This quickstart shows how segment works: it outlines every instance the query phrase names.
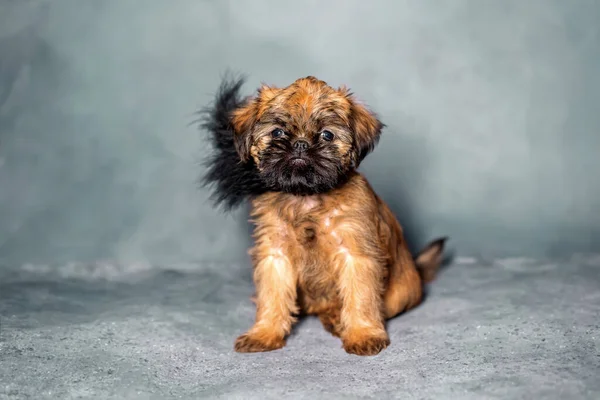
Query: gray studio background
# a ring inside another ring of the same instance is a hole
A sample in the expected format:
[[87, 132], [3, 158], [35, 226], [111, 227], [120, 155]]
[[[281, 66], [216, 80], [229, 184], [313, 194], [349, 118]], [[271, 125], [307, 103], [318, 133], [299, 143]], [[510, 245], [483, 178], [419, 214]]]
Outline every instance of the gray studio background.
[[6, 266], [27, 263], [56, 263], [109, 259], [126, 263], [141, 262], [166, 263], [244, 259], [249, 240], [244, 211], [226, 217], [210, 206], [207, 192], [197, 188], [196, 181], [202, 169], [197, 164], [207, 149], [201, 132], [189, 125], [196, 110], [210, 101], [226, 69], [249, 74], [246, 93], [250, 94], [261, 81], [284, 86], [301, 76], [315, 75], [334, 85], [347, 84], [379, 114], [388, 127], [376, 152], [368, 158], [362, 169], [404, 222], [414, 248], [436, 235], [449, 235], [457, 255], [566, 255], [600, 249], [600, 157], [600, 45], [600, 8], [595, 0], [455, 1], [211, 1], [185, 0], [52, 1], [0, 0], [0, 262]]

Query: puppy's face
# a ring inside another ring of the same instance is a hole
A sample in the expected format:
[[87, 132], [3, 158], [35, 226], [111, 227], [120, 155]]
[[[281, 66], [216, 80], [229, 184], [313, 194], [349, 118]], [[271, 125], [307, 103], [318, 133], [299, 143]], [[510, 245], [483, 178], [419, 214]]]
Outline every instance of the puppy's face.
[[342, 182], [349, 172], [356, 168], [377, 143], [383, 124], [369, 111], [355, 100], [346, 88], [333, 89], [324, 82], [312, 77], [306, 77], [298, 80], [286, 88], [264, 86], [259, 89], [257, 96], [233, 113], [231, 122], [235, 132], [235, 147], [242, 161], [254, 160], [265, 183], [272, 190], [304, 195], [322, 193], [332, 189]]

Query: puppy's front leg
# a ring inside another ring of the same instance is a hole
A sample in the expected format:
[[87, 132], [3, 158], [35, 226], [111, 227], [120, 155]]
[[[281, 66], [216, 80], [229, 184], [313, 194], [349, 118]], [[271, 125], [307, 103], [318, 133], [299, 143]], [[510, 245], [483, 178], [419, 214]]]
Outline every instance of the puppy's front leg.
[[390, 342], [385, 328], [382, 308], [383, 304], [382, 294], [383, 290], [383, 283], [381, 277], [381, 266], [369, 257], [352, 254], [345, 248], [337, 258], [339, 270], [339, 290], [342, 300], [341, 320], [342, 326], [342, 338], [344, 349], [349, 353], [360, 355], [375, 355], [388, 346]]
[[254, 279], [257, 291], [256, 298], [256, 318], [255, 323], [249, 331], [237, 338], [234, 349], [238, 352], [260, 352], [273, 350], [281, 348], [285, 345], [285, 338], [290, 333], [292, 325], [295, 320], [293, 314], [297, 313], [296, 299], [297, 295], [296, 290], [297, 277], [288, 258], [281, 252], [271, 252], [263, 254], [258, 249], [253, 252], [255, 260]]

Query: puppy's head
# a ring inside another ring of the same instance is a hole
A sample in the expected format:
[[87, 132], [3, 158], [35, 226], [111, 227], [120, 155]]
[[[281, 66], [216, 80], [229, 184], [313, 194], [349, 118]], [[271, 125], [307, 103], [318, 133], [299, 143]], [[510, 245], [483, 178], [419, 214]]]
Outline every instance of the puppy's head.
[[242, 161], [254, 160], [263, 179], [270, 189], [297, 194], [314, 194], [326, 192], [339, 185], [376, 145], [384, 125], [364, 106], [360, 104], [346, 88], [334, 89], [322, 81], [310, 76], [299, 79], [286, 88], [263, 86], [258, 90], [258, 94], [233, 113], [231, 122], [235, 133], [235, 147]]

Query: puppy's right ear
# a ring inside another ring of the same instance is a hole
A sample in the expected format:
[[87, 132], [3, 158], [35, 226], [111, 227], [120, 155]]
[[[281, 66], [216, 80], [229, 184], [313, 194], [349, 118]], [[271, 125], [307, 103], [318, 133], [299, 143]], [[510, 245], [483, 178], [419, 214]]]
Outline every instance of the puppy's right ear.
[[236, 150], [239, 155], [242, 162], [247, 162], [251, 156], [250, 152], [253, 139], [253, 128], [258, 119], [261, 109], [278, 94], [280, 89], [274, 86], [262, 84], [257, 92], [257, 96], [249, 99], [239, 108], [232, 112], [231, 123], [234, 130], [234, 145]]
[[234, 132], [234, 143], [235, 149], [239, 156], [242, 162], [247, 162], [250, 158], [250, 150], [252, 143], [252, 131], [257, 118], [258, 104], [257, 99], [249, 99], [243, 106], [232, 112], [231, 118], [231, 122]]

